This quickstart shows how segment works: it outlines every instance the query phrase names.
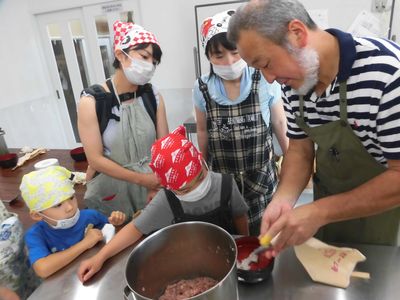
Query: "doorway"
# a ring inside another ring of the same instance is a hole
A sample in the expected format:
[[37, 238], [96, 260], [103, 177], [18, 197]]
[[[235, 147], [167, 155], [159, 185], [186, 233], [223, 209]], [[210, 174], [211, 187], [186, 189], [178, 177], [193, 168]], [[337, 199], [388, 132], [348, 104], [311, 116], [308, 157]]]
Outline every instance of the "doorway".
[[37, 22], [43, 50], [51, 80], [50, 84], [53, 88], [58, 110], [69, 147], [75, 147], [80, 144], [80, 140], [77, 125], [77, 105], [82, 90], [90, 85], [103, 82], [114, 73], [112, 63], [114, 59], [113, 52], [113, 33], [112, 24], [117, 20], [127, 21], [128, 19], [139, 22], [136, 12], [140, 11], [134, 1], [115, 1], [111, 2], [44, 13], [35, 15]]

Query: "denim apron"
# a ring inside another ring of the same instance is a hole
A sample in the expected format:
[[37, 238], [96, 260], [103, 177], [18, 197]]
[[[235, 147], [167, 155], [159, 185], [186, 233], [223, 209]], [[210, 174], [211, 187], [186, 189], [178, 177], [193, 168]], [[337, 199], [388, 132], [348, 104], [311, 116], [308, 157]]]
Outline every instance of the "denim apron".
[[[313, 141], [318, 147], [316, 151], [316, 171], [313, 176], [314, 190], [314, 200], [351, 190], [384, 172], [386, 168], [371, 156], [354, 133], [347, 121], [347, 87], [345, 82], [340, 82], [340, 119], [317, 127], [309, 127], [304, 120], [304, 99], [300, 95], [300, 116], [296, 116], [296, 123]], [[322, 227], [317, 233], [317, 237], [327, 242], [376, 244], [387, 245], [399, 245], [400, 206], [389, 211], [373, 216], [332, 223]]]
[[[152, 172], [148, 165], [151, 157], [150, 150], [152, 145], [156, 138], [156, 132], [153, 122], [143, 106], [136, 97], [131, 103], [121, 103], [117, 92], [115, 92], [117, 98], [120, 103], [121, 114], [119, 123], [117, 121], [116, 135], [110, 148], [110, 153], [108, 158], [125, 168], [132, 170], [139, 173], [150, 173]], [[100, 173], [87, 183], [87, 190], [85, 194], [85, 204], [90, 208], [95, 209], [108, 216], [115, 210], [121, 211], [125, 213], [130, 220], [133, 213], [141, 209], [146, 205], [147, 191], [145, 187], [111, 177], [102, 173]]]

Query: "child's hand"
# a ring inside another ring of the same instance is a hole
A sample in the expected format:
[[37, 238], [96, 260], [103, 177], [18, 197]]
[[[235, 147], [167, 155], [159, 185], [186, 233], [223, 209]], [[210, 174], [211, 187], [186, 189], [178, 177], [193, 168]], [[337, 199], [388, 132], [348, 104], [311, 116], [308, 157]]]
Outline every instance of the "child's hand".
[[126, 217], [125, 213], [118, 211], [113, 211], [108, 219], [110, 224], [117, 226], [121, 225], [125, 222], [126, 218]]
[[84, 241], [87, 243], [87, 249], [89, 249], [96, 245], [99, 241], [103, 240], [103, 235], [100, 229], [91, 228], [89, 229], [88, 229], [83, 240]]
[[96, 255], [84, 261], [82, 261], [78, 269], [77, 273], [79, 280], [83, 283], [85, 282], [89, 279], [96, 273], [100, 270], [104, 262], [103, 260], [99, 258]]

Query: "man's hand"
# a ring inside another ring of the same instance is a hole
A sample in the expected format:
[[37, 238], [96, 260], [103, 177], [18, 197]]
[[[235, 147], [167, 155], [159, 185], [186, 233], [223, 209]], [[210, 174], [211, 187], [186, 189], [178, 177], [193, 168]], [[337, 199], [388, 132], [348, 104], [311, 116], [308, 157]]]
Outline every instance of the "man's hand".
[[280, 235], [274, 241], [273, 246], [273, 250], [266, 253], [267, 257], [275, 256], [284, 249], [290, 246], [299, 245], [303, 243], [313, 236], [321, 226], [325, 225], [314, 202], [309, 204], [300, 206], [290, 210], [283, 211], [277, 220], [270, 225], [265, 234], [274, 237], [278, 234]]
[[265, 235], [274, 222], [276, 222], [280, 216], [281, 216], [286, 212], [291, 210], [292, 209], [292, 205], [288, 202], [282, 201], [272, 201], [267, 207], [263, 215], [260, 233], [261, 231], [261, 236]]
[[113, 211], [108, 219], [109, 223], [115, 226], [117, 226], [121, 225], [125, 222], [126, 218], [126, 214], [120, 211]]
[[90, 279], [90, 278], [100, 270], [104, 262], [103, 260], [96, 255], [84, 261], [82, 261], [78, 269], [77, 273], [79, 280], [83, 283]]
[[[291, 210], [292, 209], [292, 205], [288, 202], [284, 201], [277, 201], [275, 200], [270, 203], [267, 207], [263, 215], [260, 232], [260, 236], [259, 237], [261, 238], [267, 234], [267, 232], [275, 221], [276, 221], [286, 212]], [[273, 247], [271, 249], [266, 251], [265, 254], [268, 258], [274, 257], [278, 254]], [[270, 235], [271, 239], [275, 237], [276, 236], [271, 236]]]

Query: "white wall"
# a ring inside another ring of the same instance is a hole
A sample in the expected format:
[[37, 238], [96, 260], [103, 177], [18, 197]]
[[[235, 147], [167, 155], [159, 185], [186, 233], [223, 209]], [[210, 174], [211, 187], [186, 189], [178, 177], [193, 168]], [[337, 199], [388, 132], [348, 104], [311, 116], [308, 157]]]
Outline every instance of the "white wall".
[[[104, 2], [100, 0], [37, 0], [33, 1], [25, 0], [0, 0], [0, 63], [2, 70], [0, 77], [1, 94], [0, 99], [0, 126], [7, 132], [5, 137], [9, 147], [21, 147], [25, 145], [29, 145], [34, 147], [41, 146], [52, 148], [67, 148], [68, 144], [56, 107], [56, 100], [48, 73], [46, 63], [41, 46], [33, 13], [42, 12], [57, 9], [63, 9], [76, 6]], [[196, 44], [194, 5], [225, 1], [209, 0], [130, 0], [139, 2], [142, 25], [156, 34], [164, 52], [162, 62], [157, 71], [153, 81], [158, 86], [166, 101], [170, 130], [192, 114], [191, 91], [195, 79], [193, 57], [193, 48]], [[329, 25], [346, 30], [357, 15], [363, 9], [370, 10], [372, 0], [340, 0], [334, 1], [302, 0], [308, 9], [329, 9]], [[398, 43], [400, 39], [400, 22], [395, 21], [393, 31], [398, 34]]]
[[[0, 4], [0, 35], [2, 41], [0, 45], [1, 64], [3, 67], [2, 78], [7, 82], [2, 81], [2, 98], [8, 101], [0, 101], [0, 108], [11, 106], [27, 101], [27, 99], [38, 99], [48, 94], [48, 89], [45, 79], [45, 73], [41, 63], [40, 57], [39, 46], [35, 33], [32, 29], [32, 17], [28, 12], [27, 5], [27, 1], [2, 1]], [[24, 83], [23, 88], [20, 83]]]
[[400, 44], [400, 0], [398, 0], [395, 2], [395, 6], [393, 19], [392, 30], [391, 35], [393, 36], [394, 35], [396, 39], [395, 40], [396, 42]]
[[6, 132], [5, 138], [9, 147], [21, 147], [25, 145], [29, 145], [34, 147], [41, 146], [52, 148], [61, 148], [66, 147], [65, 137], [55, 105], [57, 100], [50, 93], [51, 86], [44, 60], [34, 22], [34, 18], [29, 11], [28, 0], [8, 1], [2, 0], [0, 4], [0, 66], [2, 66], [0, 76], [0, 125]]

